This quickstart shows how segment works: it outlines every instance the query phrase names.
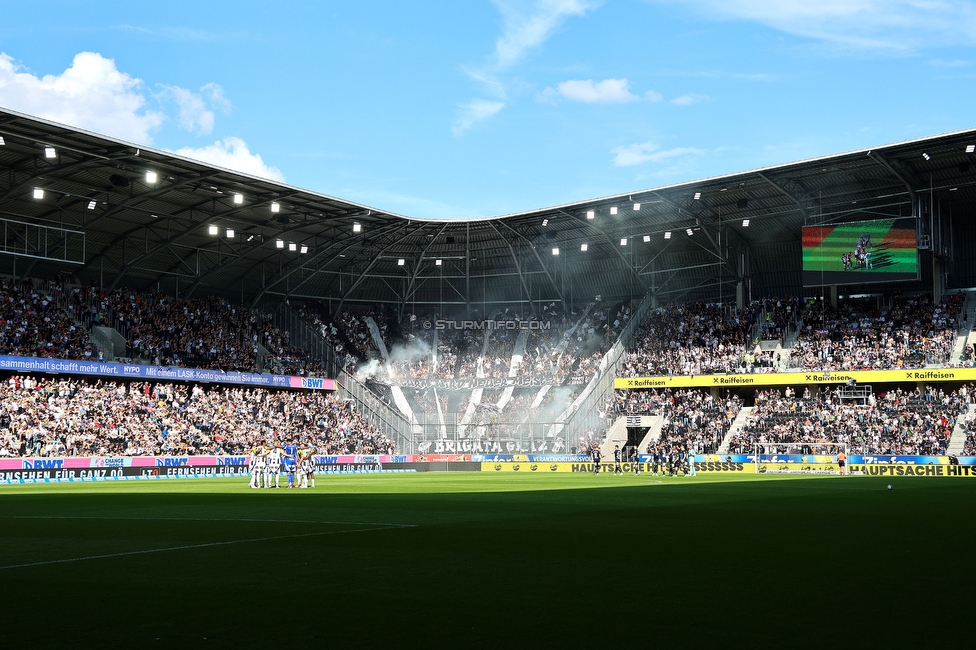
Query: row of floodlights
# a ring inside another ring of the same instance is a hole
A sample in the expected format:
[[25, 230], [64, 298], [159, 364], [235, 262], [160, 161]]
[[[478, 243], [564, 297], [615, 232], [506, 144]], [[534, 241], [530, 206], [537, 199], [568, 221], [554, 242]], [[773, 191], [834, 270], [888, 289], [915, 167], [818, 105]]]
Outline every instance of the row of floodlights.
[[[287, 247], [290, 252], [299, 252], [302, 254], [307, 254], [309, 250], [308, 244], [297, 244], [293, 242], [286, 242], [281, 239], [276, 239], [276, 248], [283, 250]], [[218, 236], [220, 233], [220, 227], [211, 224], [208, 228], [208, 234], [212, 236]], [[229, 239], [235, 238], [236, 234], [235, 230], [231, 228], [225, 228], [225, 237]], [[254, 239], [254, 235], [250, 235], [246, 240], [250, 242]]]

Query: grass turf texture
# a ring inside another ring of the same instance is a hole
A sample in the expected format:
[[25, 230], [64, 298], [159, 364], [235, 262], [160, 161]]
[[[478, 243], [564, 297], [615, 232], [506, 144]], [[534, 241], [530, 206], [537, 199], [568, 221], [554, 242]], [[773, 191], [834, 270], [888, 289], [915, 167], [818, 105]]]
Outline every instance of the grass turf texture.
[[0, 566], [3, 606], [0, 647], [236, 647], [260, 641], [291, 645], [506, 647], [516, 645], [662, 644], [747, 647], [900, 645], [948, 646], [968, 639], [973, 588], [958, 570], [972, 558], [976, 486], [966, 479], [826, 477], [726, 477], [671, 478], [573, 475], [435, 474], [319, 477], [316, 490], [249, 490], [243, 481], [228, 479], [0, 487]]

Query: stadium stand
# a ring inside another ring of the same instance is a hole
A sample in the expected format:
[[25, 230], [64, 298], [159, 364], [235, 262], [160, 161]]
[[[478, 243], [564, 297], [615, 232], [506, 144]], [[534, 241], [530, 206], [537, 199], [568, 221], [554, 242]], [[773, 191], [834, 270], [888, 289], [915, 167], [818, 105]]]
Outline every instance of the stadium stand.
[[321, 454], [355, 454], [392, 453], [396, 446], [387, 436], [367, 423], [354, 409], [331, 393], [276, 391], [257, 388], [214, 388], [171, 383], [133, 383], [36, 378], [29, 375], [15, 375], [0, 384], [0, 456], [66, 456], [201, 455], [242, 454], [259, 442], [309, 441]]

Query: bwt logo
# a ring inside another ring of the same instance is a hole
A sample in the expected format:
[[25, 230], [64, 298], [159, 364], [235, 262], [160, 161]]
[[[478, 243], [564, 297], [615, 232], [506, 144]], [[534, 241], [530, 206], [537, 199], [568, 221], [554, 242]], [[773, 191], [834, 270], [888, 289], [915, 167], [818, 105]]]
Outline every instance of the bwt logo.
[[33, 460], [23, 460], [23, 469], [59, 469], [63, 468], [63, 459], [37, 459]]
[[453, 330], [536, 330], [544, 331], [551, 329], [551, 321], [545, 320], [525, 320], [516, 319], [512, 320], [472, 320], [452, 321], [446, 320], [424, 321], [422, 325], [424, 329]]
[[156, 458], [156, 466], [184, 466], [188, 465], [188, 458], [184, 457], [180, 458]]
[[302, 378], [302, 388], [320, 389], [324, 389], [324, 380], [319, 378]]
[[236, 466], [242, 466], [247, 464], [247, 457], [217, 457], [217, 465]]

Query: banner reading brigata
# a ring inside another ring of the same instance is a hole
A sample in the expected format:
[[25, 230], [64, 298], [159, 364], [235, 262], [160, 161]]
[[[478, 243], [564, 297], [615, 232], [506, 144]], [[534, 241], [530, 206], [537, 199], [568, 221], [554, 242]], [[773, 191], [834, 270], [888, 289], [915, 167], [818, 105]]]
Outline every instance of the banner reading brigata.
[[241, 384], [253, 386], [288, 388], [303, 388], [317, 390], [336, 390], [336, 382], [332, 379], [227, 371], [131, 364], [9, 356], [0, 356], [0, 370], [87, 375], [113, 379], [134, 379], [184, 381], [225, 384]]
[[951, 369], [852, 371], [830, 371], [746, 374], [684, 376], [684, 375], [631, 378], [615, 378], [614, 388], [624, 390], [634, 390], [654, 388], [721, 387], [748, 386], [823, 385], [844, 384], [851, 380], [865, 384], [897, 383], [902, 382], [937, 382], [976, 381], [976, 368], [955, 368]]

